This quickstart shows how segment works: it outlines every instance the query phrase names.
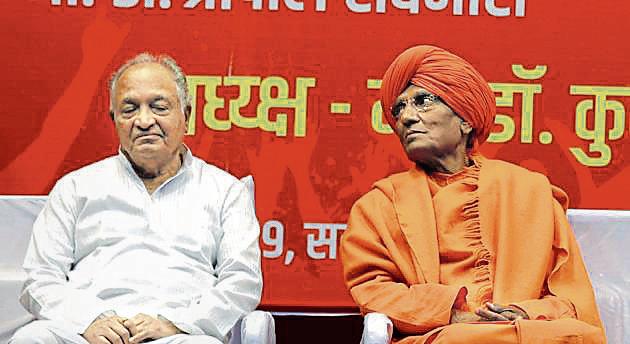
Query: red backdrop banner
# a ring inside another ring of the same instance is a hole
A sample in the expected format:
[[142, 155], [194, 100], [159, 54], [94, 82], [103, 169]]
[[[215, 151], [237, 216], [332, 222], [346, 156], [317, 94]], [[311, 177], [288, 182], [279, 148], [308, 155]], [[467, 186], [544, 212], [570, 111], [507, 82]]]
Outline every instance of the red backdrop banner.
[[435, 44], [466, 58], [482, 72], [496, 93], [498, 113], [494, 130], [481, 152], [542, 172], [570, 194], [572, 208], [630, 209], [630, 164], [630, 119], [626, 113], [630, 95], [627, 35], [630, 30], [630, 3], [619, 1], [587, 1], [480, 0], [303, 0], [4, 0], [0, 6], [4, 52], [0, 57], [3, 68], [0, 168], [0, 194], [46, 194], [60, 175], [117, 152], [118, 144], [108, 112], [108, 80], [115, 67], [142, 51], [171, 54], [188, 75], [195, 106], [185, 141], [196, 155], [240, 177], [251, 173], [255, 179], [257, 215], [261, 223], [265, 278], [263, 306], [296, 309], [312, 307], [339, 308], [354, 306], [343, 285], [337, 248], [351, 206], [377, 179], [410, 166], [397, 139], [383, 120], [378, 97], [379, 80], [391, 60], [405, 48], [419, 44]]

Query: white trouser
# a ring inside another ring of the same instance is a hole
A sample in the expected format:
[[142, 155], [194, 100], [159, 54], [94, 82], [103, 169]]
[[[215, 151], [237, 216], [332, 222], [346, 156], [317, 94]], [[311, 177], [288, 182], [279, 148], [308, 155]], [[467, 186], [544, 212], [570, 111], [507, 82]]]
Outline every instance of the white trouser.
[[[55, 321], [47, 320], [38, 320], [30, 323], [19, 329], [8, 342], [8, 344], [89, 344], [81, 335], [64, 329], [63, 324]], [[191, 335], [179, 334], [144, 343], [154, 344], [222, 344], [222, 342], [214, 337], [201, 335]]]

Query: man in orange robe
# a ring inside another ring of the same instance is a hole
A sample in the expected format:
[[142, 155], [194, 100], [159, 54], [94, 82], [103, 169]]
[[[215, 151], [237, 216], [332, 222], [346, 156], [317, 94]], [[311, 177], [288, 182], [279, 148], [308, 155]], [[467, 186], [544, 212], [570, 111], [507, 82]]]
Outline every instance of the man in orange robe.
[[[569, 199], [562, 190], [550, 184], [546, 177], [503, 161], [486, 159], [477, 152], [477, 147], [486, 140], [494, 122], [495, 108], [494, 95], [483, 78], [468, 62], [440, 48], [429, 46], [418, 46], [408, 49], [396, 58], [383, 77], [381, 99], [386, 118], [398, 135], [415, 167], [406, 172], [392, 175], [375, 183], [374, 188], [358, 200], [352, 208], [347, 229], [342, 238], [341, 249], [345, 280], [352, 296], [363, 313], [378, 312], [387, 315], [394, 323], [398, 343], [605, 343], [605, 337], [589, 279], [565, 213]], [[454, 134], [448, 123], [456, 123]]]

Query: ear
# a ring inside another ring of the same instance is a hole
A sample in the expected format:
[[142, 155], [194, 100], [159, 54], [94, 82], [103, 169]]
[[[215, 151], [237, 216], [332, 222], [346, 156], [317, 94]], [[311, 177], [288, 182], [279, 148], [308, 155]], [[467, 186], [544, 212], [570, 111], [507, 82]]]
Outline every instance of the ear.
[[460, 125], [460, 129], [463, 135], [467, 135], [471, 133], [473, 129], [473, 128], [469, 122], [462, 120]]

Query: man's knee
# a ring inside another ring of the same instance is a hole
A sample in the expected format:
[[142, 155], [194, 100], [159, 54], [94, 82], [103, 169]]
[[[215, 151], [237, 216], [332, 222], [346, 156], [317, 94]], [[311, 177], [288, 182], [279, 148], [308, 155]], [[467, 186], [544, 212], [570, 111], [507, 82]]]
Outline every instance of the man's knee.
[[34, 321], [19, 329], [13, 336], [9, 341], [8, 344], [59, 344], [57, 338], [50, 330], [48, 324], [50, 323], [47, 321]]
[[223, 342], [222, 342], [216, 338], [209, 336], [201, 336], [187, 335], [180, 344], [223, 344]]
[[489, 323], [485, 324], [473, 323], [456, 323], [444, 327], [435, 338], [432, 343], [437, 344], [496, 344], [519, 343], [516, 326], [509, 324], [499, 324]]
[[161, 344], [223, 344], [223, 342], [216, 338], [210, 336], [202, 335], [187, 335], [180, 334], [173, 336], [160, 339], [150, 343]]

